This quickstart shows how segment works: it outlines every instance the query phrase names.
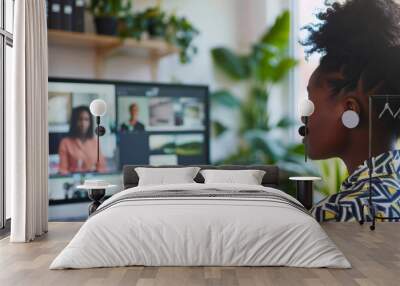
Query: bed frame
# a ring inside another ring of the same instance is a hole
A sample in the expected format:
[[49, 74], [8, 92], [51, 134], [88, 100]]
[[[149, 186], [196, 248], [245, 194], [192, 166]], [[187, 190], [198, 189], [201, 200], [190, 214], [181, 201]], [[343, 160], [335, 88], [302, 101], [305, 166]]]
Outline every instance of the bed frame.
[[[266, 172], [262, 180], [262, 185], [268, 187], [278, 188], [279, 184], [279, 167], [272, 165], [248, 165], [244, 166], [240, 165], [223, 165], [219, 166], [205, 165], [194, 165], [201, 168], [202, 170], [207, 169], [233, 170], [247, 170], [249, 169], [262, 170]], [[147, 167], [158, 168], [163, 167], [174, 168], [185, 167], [183, 166], [163, 166], [129, 165], [125, 165], [123, 168], [123, 181], [124, 189], [135, 187], [138, 185], [139, 177], [135, 170], [136, 167]], [[204, 179], [200, 173], [194, 179], [198, 183], [204, 183]]]

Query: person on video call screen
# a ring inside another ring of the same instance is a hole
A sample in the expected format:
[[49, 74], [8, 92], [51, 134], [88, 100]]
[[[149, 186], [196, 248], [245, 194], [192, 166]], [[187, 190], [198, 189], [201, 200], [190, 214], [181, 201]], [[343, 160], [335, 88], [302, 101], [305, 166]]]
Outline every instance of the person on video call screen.
[[93, 119], [87, 106], [80, 106], [73, 109], [70, 122], [70, 128], [68, 136], [62, 139], [59, 146], [59, 156], [60, 158], [59, 173], [64, 175], [66, 174], [78, 172], [92, 172], [96, 171], [101, 172], [106, 172], [106, 162], [100, 150], [99, 162], [97, 165], [97, 140], [94, 135], [93, 126]]
[[139, 112], [139, 107], [137, 103], [131, 103], [129, 107], [129, 112], [130, 116], [129, 121], [125, 122], [121, 124], [121, 131], [144, 131], [145, 129], [145, 127], [143, 123], [142, 123], [138, 120]]

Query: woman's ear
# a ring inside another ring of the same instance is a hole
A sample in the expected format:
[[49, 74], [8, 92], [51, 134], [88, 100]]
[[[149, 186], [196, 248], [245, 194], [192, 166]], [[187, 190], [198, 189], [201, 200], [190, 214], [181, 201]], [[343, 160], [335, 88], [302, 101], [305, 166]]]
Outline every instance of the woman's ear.
[[352, 97], [346, 97], [344, 100], [344, 107], [341, 119], [344, 126], [349, 129], [353, 129], [359, 126], [360, 122], [360, 119], [361, 107], [356, 98]]
[[361, 112], [361, 108], [360, 104], [356, 98], [352, 96], [349, 96], [345, 98], [344, 97], [343, 112], [350, 110], [354, 111], [355, 112], [356, 112], [359, 116]]

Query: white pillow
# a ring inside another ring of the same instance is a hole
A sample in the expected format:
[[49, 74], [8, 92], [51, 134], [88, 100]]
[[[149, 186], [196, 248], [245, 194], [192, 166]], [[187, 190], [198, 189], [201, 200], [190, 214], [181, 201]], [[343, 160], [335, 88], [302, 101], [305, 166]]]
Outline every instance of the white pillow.
[[200, 172], [204, 178], [206, 184], [211, 183], [229, 183], [240, 184], [257, 185], [261, 185], [264, 176], [266, 172], [261, 170], [221, 170], [207, 169]]
[[173, 184], [195, 183], [194, 179], [198, 173], [200, 169], [199, 167], [189, 167], [167, 168], [154, 168], [138, 167], [134, 169], [138, 175], [139, 179], [138, 186], [158, 185]]

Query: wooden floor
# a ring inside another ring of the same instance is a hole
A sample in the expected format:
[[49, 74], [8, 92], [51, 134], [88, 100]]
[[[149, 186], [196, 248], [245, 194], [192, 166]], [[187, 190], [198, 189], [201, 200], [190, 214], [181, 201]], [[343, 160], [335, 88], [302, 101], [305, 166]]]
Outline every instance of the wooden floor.
[[50, 223], [50, 230], [48, 234], [34, 242], [27, 244], [10, 244], [7, 237], [0, 241], [0, 286], [35, 285], [69, 286], [82, 285], [138, 285], [143, 286], [164, 285], [168, 286], [191, 285], [224, 285], [228, 286], [241, 285], [333, 285], [382, 285], [387, 286], [400, 284], [400, 223], [379, 223], [375, 232], [369, 231], [368, 226], [361, 226], [349, 223], [331, 223], [323, 225], [324, 228], [351, 262], [354, 268], [348, 270], [334, 269], [311, 269], [276, 267], [133, 267], [78, 270], [48, 270], [49, 264], [78, 230], [82, 223]]

